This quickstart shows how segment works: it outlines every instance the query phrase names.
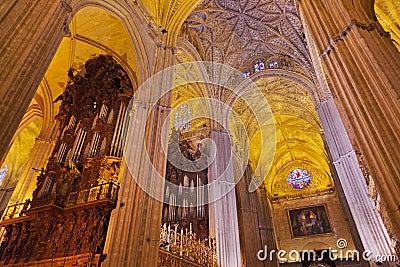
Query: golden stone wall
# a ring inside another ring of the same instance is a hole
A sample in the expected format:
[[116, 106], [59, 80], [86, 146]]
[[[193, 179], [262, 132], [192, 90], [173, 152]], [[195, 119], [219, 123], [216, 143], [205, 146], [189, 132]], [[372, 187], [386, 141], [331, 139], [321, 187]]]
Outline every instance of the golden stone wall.
[[[345, 248], [349, 250], [354, 250], [355, 248], [348, 224], [348, 219], [344, 213], [337, 192], [325, 195], [299, 199], [282, 201], [273, 203], [272, 206], [274, 211], [273, 216], [274, 228], [276, 229], [277, 243], [277, 248], [288, 252], [292, 250], [302, 251], [305, 250], [321, 250], [338, 249], [337, 242], [340, 239], [345, 239], [349, 245]], [[320, 205], [325, 205], [332, 232], [323, 234], [307, 235], [299, 237], [295, 237], [292, 235], [291, 224], [288, 212], [288, 210], [311, 207]]]

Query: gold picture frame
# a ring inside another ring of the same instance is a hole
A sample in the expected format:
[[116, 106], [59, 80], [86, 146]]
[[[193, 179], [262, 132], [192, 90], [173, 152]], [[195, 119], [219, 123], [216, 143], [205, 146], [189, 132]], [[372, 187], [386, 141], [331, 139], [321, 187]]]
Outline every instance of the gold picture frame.
[[325, 203], [321, 205], [309, 206], [300, 208], [292, 209], [287, 210], [291, 234], [292, 238], [298, 238], [309, 237], [319, 235], [333, 234], [333, 230], [331, 225]]

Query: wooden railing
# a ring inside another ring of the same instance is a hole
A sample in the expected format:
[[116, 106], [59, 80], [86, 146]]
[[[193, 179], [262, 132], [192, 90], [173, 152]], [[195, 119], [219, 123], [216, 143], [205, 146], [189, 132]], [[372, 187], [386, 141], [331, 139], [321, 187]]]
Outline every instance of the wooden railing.
[[210, 128], [206, 127], [198, 129], [194, 130], [191, 130], [186, 132], [182, 132], [181, 135], [180, 139], [183, 140], [190, 139], [196, 136], [202, 136], [206, 137], [208, 136], [210, 132]]
[[21, 217], [26, 215], [25, 213], [30, 207], [30, 200], [26, 200], [28, 201], [22, 203], [18, 203], [13, 205], [8, 206], [2, 218], [2, 220], [14, 219], [15, 218]]
[[69, 196], [66, 206], [76, 205], [99, 200], [110, 200], [116, 203], [119, 189], [119, 185], [111, 182], [103, 184], [94, 186], [87, 189], [83, 189], [79, 191], [71, 193]]

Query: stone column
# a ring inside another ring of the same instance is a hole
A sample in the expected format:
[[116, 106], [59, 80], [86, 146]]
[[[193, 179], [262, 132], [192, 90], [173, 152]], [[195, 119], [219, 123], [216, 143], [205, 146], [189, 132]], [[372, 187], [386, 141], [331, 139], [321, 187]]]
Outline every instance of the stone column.
[[[162, 149], [167, 147], [168, 131], [162, 132], [163, 124], [168, 116], [171, 102], [170, 92], [155, 104], [150, 101], [161, 92], [165, 92], [173, 77], [170, 72], [164, 74], [161, 80], [147, 88], [148, 101], [142, 97], [134, 96], [133, 108], [130, 113], [129, 126], [127, 133], [127, 142], [124, 154], [122, 181], [118, 199], [117, 207], [112, 213], [104, 251], [107, 256], [103, 266], [138, 266], [157, 266], [163, 202], [158, 201], [163, 197], [164, 184], [156, 176], [165, 177], [166, 159]], [[157, 69], [172, 65], [173, 59], [171, 51], [160, 48]]]
[[0, 6], [0, 68], [2, 71], [0, 73], [0, 124], [4, 126], [0, 132], [0, 156], [4, 153], [13, 136], [49, 65], [64, 35], [63, 24], [69, 11], [61, 6], [61, 1], [45, 0], [38, 0], [36, 1], [1, 1]]
[[210, 137], [215, 144], [215, 153], [210, 153], [215, 155], [215, 159], [208, 168], [208, 174], [209, 184], [213, 183], [209, 192], [209, 198], [213, 199], [219, 194], [224, 196], [209, 204], [209, 220], [210, 236], [216, 238], [217, 262], [218, 266], [227, 266], [231, 267], [242, 266], [241, 258], [239, 234], [236, 197], [235, 188], [235, 180], [233, 167], [231, 159], [233, 155], [231, 153], [231, 143], [230, 136], [225, 131], [221, 130], [211, 129]]
[[28, 198], [32, 200], [32, 194], [36, 187], [37, 177], [39, 173], [34, 171], [32, 168], [39, 169], [39, 170], [46, 167], [47, 161], [51, 155], [54, 148], [55, 142], [52, 140], [56, 137], [57, 129], [57, 124], [54, 120], [47, 129], [43, 129], [42, 133], [37, 137], [34, 146], [32, 150], [21, 174], [19, 180], [9, 201], [9, 203], [15, 204], [17, 202], [22, 203]]
[[252, 176], [251, 168], [248, 167], [245, 173], [236, 186], [236, 191], [238, 200], [238, 212], [241, 247], [246, 262], [246, 266], [250, 266], [255, 267], [260, 266], [277, 266], [277, 261], [275, 256], [272, 261], [267, 257], [266, 261], [259, 260], [257, 256], [259, 250], [264, 250], [266, 245], [269, 251], [276, 250], [276, 244], [274, 236], [271, 214], [271, 208], [268, 202], [267, 195], [264, 187], [259, 188], [253, 192], [249, 192], [249, 187]]
[[308, 45], [315, 41], [315, 46], [310, 51], [317, 54], [319, 58], [314, 64], [321, 65], [328, 82], [329, 90], [333, 95], [343, 121], [353, 147], [364, 155], [371, 174], [374, 179], [384, 206], [392, 223], [394, 232], [400, 232], [400, 151], [400, 109], [399, 101], [400, 95], [399, 87], [400, 81], [400, 54], [376, 21], [371, 20], [361, 8], [360, 1], [327, 1], [301, 0], [299, 4], [305, 26], [309, 31], [307, 39]]
[[389, 237], [383, 224], [382, 220], [374, 206], [373, 200], [369, 197], [366, 183], [362, 172], [360, 168], [356, 154], [352, 146], [332, 97], [329, 97], [321, 102], [317, 109], [326, 138], [327, 145], [331, 155], [332, 163], [336, 171], [352, 217], [353, 219], [363, 247], [364, 248], [357, 248], [373, 252], [373, 255], [392, 255], [393, 253], [390, 248]]

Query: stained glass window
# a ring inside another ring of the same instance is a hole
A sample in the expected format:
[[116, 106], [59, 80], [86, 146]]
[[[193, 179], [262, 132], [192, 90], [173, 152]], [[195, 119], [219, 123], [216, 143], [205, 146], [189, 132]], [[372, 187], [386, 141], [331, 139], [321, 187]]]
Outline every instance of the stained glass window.
[[175, 114], [174, 123], [174, 128], [177, 130], [185, 131], [189, 130], [191, 126], [190, 121], [192, 119], [192, 115], [191, 106], [186, 104], [181, 104], [183, 105], [180, 105]]
[[293, 188], [299, 190], [310, 185], [311, 181], [311, 176], [306, 170], [302, 169], [298, 168], [300, 169], [296, 169], [292, 170], [287, 178], [287, 183]]
[[263, 61], [262, 60], [258, 60], [254, 65], [254, 72], [259, 72], [261, 70], [265, 70], [265, 65]]
[[0, 185], [2, 184], [4, 179], [6, 176], [8, 169], [7, 164], [5, 164], [3, 168], [0, 169]]
[[245, 78], [249, 77], [251, 73], [250, 72], [249, 70], [245, 70], [243, 73], [243, 78]]
[[270, 68], [273, 69], [278, 68], [278, 62], [277, 61], [273, 61], [269, 63]]

